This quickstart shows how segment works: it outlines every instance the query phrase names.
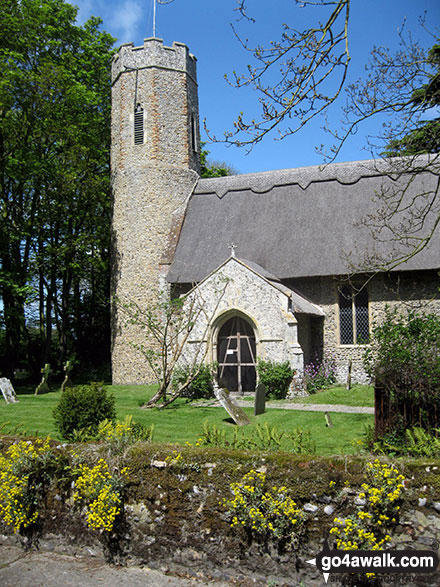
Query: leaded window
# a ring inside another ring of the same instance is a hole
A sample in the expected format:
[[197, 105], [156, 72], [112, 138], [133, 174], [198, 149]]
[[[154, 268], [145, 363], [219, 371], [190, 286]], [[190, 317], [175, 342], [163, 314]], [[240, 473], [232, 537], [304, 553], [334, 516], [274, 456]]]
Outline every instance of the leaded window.
[[369, 343], [370, 337], [369, 312], [368, 305], [368, 291], [366, 286], [357, 289], [349, 286], [341, 286], [339, 289], [339, 316], [340, 344], [344, 345], [361, 344], [365, 344]]

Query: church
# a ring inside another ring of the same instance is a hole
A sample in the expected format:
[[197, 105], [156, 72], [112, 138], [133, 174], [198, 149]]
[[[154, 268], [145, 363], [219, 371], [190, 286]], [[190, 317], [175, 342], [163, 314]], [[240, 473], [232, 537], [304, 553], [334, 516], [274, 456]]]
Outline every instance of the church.
[[[437, 193], [439, 169], [433, 158], [359, 161], [207, 179], [200, 179], [200, 149], [196, 59], [184, 44], [176, 43], [167, 48], [159, 38], [146, 39], [143, 46], [123, 45], [112, 61], [112, 145], [111, 158], [113, 201], [112, 247], [113, 262], [112, 367], [113, 384], [136, 384], [153, 382], [152, 375], [136, 346], [142, 344], [146, 333], [124, 315], [123, 306], [133, 302], [141, 309], [170, 294], [204, 301], [186, 344], [185, 355], [191, 361], [199, 352], [207, 363], [217, 362], [220, 383], [232, 391], [253, 391], [257, 382], [256, 366], [259, 359], [287, 362], [296, 370], [296, 386], [300, 384], [305, 365], [331, 356], [339, 381], [344, 381], [350, 368], [353, 381], [366, 382], [362, 361], [374, 324], [383, 318], [386, 307], [411, 308], [440, 313], [439, 291], [440, 245], [438, 230], [416, 256], [409, 255], [413, 242], [422, 243], [435, 225], [435, 210], [431, 211]], [[414, 203], [404, 221], [396, 213], [388, 218], [386, 209], [398, 202], [403, 210], [408, 202]], [[390, 270], [373, 272], [371, 268], [399, 255], [407, 259]], [[385, 223], [378, 234], [373, 229], [380, 219]]]

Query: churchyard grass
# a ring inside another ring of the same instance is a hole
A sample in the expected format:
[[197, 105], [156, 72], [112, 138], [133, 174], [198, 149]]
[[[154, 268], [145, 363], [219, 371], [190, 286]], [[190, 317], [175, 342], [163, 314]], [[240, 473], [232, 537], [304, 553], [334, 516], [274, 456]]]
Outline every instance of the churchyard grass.
[[364, 407], [374, 407], [374, 390], [373, 386], [361, 385], [355, 385], [348, 391], [345, 386], [333, 386], [327, 389], [323, 390], [304, 398], [298, 398], [293, 401], [298, 403], [317, 404], [324, 404], [353, 406]]
[[[223, 408], [213, 407], [208, 404], [196, 407], [193, 403], [180, 399], [164, 410], [155, 409], [145, 410], [139, 406], [155, 392], [155, 386], [109, 386], [109, 391], [115, 394], [117, 418], [121, 420], [130, 413], [134, 420], [147, 426], [155, 424], [154, 442], [163, 443], [194, 444], [202, 434], [204, 422], [226, 431], [226, 435], [232, 437], [234, 427]], [[278, 432], [284, 432], [280, 447], [283, 451], [292, 448], [288, 434], [298, 427], [309, 430], [315, 443], [317, 455], [348, 454], [355, 452], [355, 442], [363, 437], [366, 427], [374, 424], [374, 416], [366, 414], [354, 414], [332, 413], [333, 428], [326, 428], [324, 413], [291, 410], [269, 409], [263, 414], [257, 417], [253, 417], [253, 407], [245, 408], [252, 424], [242, 429], [246, 435], [252, 435], [257, 424], [275, 427]], [[52, 411], [58, 402], [62, 392], [56, 391], [36, 396], [29, 390], [17, 388], [17, 397], [20, 403], [8, 405], [4, 402], [0, 404], [0, 433], [16, 433], [44, 436], [48, 435], [59, 440], [52, 417]]]

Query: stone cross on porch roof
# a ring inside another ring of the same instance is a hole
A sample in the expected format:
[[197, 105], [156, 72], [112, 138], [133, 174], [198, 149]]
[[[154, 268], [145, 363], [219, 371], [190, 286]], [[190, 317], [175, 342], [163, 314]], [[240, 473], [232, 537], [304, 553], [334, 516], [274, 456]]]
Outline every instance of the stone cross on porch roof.
[[237, 244], [236, 246], [233, 242], [227, 247], [231, 250], [231, 257], [236, 257], [235, 250], [237, 248]]

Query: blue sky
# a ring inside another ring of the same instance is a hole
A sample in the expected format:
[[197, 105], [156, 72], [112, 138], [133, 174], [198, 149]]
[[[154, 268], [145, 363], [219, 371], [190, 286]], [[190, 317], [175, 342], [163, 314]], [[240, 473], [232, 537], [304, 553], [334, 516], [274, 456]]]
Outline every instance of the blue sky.
[[[231, 75], [232, 71], [243, 72], [251, 59], [235, 38], [230, 24], [237, 20], [236, 0], [175, 0], [167, 5], [157, 5], [156, 24], [156, 37], [162, 38], [167, 46], [176, 41], [186, 43], [198, 61], [199, 102], [201, 119], [206, 118], [208, 128], [220, 139], [224, 132], [231, 129], [235, 118], [240, 111], [248, 113], [256, 112], [257, 96], [251, 89], [235, 89], [224, 80], [225, 74]], [[405, 28], [426, 48], [432, 47], [433, 39], [419, 24], [419, 17], [427, 12], [427, 27], [438, 34], [440, 25], [440, 0], [352, 0], [350, 32], [350, 52], [352, 58], [349, 81], [354, 81], [363, 75], [364, 66], [374, 45], [392, 49], [398, 46], [398, 31], [405, 20]], [[247, 155], [244, 149], [217, 144], [207, 144], [212, 159], [227, 162], [242, 173], [320, 164], [324, 160], [315, 151], [315, 147], [323, 143], [330, 144], [330, 136], [323, 131], [324, 118], [320, 118], [297, 134], [280, 141], [268, 136]], [[82, 23], [91, 15], [102, 17], [104, 29], [117, 38], [117, 46], [128, 41], [140, 46], [144, 38], [153, 35], [153, 0], [72, 0], [79, 8], [78, 22]], [[299, 29], [310, 11], [298, 7], [293, 0], [247, 0], [248, 10], [256, 20], [255, 24], [238, 22], [241, 34], [264, 44], [279, 37], [283, 22]], [[378, 131], [377, 127], [369, 125], [352, 137], [337, 160], [344, 161], [370, 158], [365, 149], [367, 135]], [[341, 117], [340, 107], [334, 105], [329, 115], [330, 123], [337, 124]]]

